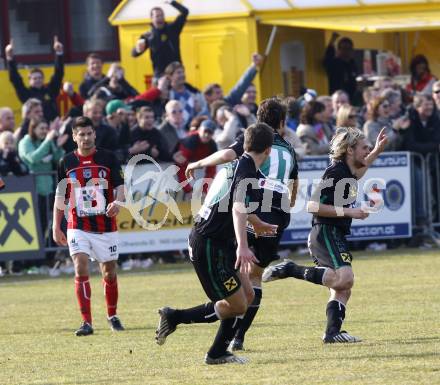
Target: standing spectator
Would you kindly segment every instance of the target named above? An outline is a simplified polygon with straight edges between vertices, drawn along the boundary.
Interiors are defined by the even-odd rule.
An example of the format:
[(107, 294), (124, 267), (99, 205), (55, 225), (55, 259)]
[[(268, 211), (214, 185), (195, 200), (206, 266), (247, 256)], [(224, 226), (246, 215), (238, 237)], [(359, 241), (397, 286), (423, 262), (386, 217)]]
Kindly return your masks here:
[(32, 173), (44, 173), (46, 174), (36, 176), (36, 187), (42, 232), (46, 233), (49, 218), (48, 214), (51, 207), (53, 196), (55, 189), (55, 182), (53, 176), (48, 173), (55, 170), (55, 166), (64, 154), (62, 147), (67, 140), (67, 134), (59, 135), (60, 120), (58, 118), (49, 125), (44, 121), (37, 121), (31, 120), (29, 127), (29, 133), (19, 142), (18, 146), (19, 156)]
[(138, 123), (132, 128), (131, 135), (131, 142), (128, 150), (129, 156), (140, 154), (145, 154), (157, 161), (165, 161), (169, 160), (167, 146), (161, 133), (154, 125), (155, 121), (155, 117), (153, 109), (147, 106), (139, 108), (136, 114), (137, 120)]
[(352, 106), (347, 104), (340, 107), (337, 114), (336, 122), (336, 126), (337, 128), (342, 127), (349, 127), (356, 128), (358, 125), (357, 116), (357, 112), (356, 108)]
[(106, 123), (115, 131), (117, 139), (117, 154), (120, 162), (124, 163), (128, 155), (128, 148), (130, 144), (130, 132), (128, 123), (127, 118), (127, 112), (132, 109), (121, 100), (115, 99), (108, 102), (105, 108), (106, 114)]
[(185, 69), (181, 63), (177, 62), (173, 62), (166, 67), (165, 72), (170, 79), (171, 88), (169, 95), (169, 100), (177, 100), (181, 103), (183, 110), (183, 118), (185, 126), (186, 126), (190, 123), (191, 119), (206, 109), (206, 103), (201, 93), (197, 89), (186, 83), (186, 78)]
[(427, 58), (423, 55), (416, 55), (411, 61), (410, 66), (411, 80), (406, 89), (409, 93), (413, 95), (418, 92), (420, 93), (431, 94), (433, 85), (437, 79), (432, 75), (430, 70), (429, 65)]
[(14, 59), (14, 45), (12, 39), (5, 49), (5, 53), (9, 74), (9, 78), (15, 89), (17, 96), (21, 103), (25, 103), (29, 98), (35, 98), (41, 101), (43, 105), (44, 116), (47, 121), (51, 121), (58, 116), (58, 111), (56, 101), (59, 94), (64, 74), (64, 64), (63, 45), (58, 39), (55, 35), (54, 40), (53, 48), (55, 52), (55, 62), (54, 67), (55, 71), (50, 81), (46, 86), (44, 83), (44, 74), (40, 68), (32, 68), (29, 73), (29, 87), (25, 86), (22, 78), (17, 69), (17, 64)]
[(29, 129), (29, 124), (31, 120), (40, 121), (44, 119), (42, 103), (39, 99), (31, 98), (26, 101), (22, 106), (22, 121), (20, 127), (16, 130), (15, 135), (17, 142), (18, 142), (28, 133)]
[(0, 133), (7, 131), (13, 132), (15, 127), (15, 120), (13, 112), (9, 107), (0, 107)]
[(353, 57), (354, 49), (353, 41), (349, 38), (343, 37), (337, 42), (337, 51), (334, 46), (339, 36), (337, 33), (333, 33), (326, 50), (323, 63), (328, 76), (329, 88), (329, 93), (331, 94), (338, 90), (344, 90), (349, 95), (350, 100), (354, 100), (356, 89), (356, 77), (358, 72), (356, 64)]
[(249, 109), (250, 113), (256, 116), (256, 113), (258, 109), (258, 106), (256, 102), (257, 91), (255, 86), (256, 85), (252, 84), (248, 86), (248, 87), (243, 95), (241, 99), (241, 102)]
[(167, 151), (170, 156), (174, 155), (177, 149), (178, 143), (185, 137), (187, 133), (184, 122), (183, 117), (183, 110), (182, 106), (180, 102), (176, 100), (170, 100), (165, 107), (166, 112), (165, 119), (159, 128), (159, 132), (160, 131), (167, 145)]
[(112, 63), (108, 71), (107, 75), (90, 87), (87, 95), (91, 96), (98, 93), (103, 95), (105, 99), (109, 100), (114, 99), (125, 99), (131, 97), (137, 96), (138, 94), (137, 90), (128, 83), (124, 76), (124, 69), (120, 65), (116, 63)]
[(87, 99), (93, 95), (89, 93), (90, 89), (98, 82), (106, 76), (102, 73), (103, 63), (102, 59), (99, 55), (95, 53), (90, 53), (86, 59), (87, 71), (85, 75), (84, 79), (79, 88), (81, 97), (84, 99)]
[(300, 119), (300, 124), (297, 129), (297, 134), (300, 139), (305, 145), (307, 155), (318, 155), (327, 154), (329, 150), (329, 143), (331, 138), (327, 137), (323, 127), (325, 109), (325, 105), (317, 101), (311, 101), (304, 106)]
[[(186, 168), (190, 162), (194, 162), (202, 159), (212, 154), (217, 151), (217, 146), (214, 140), (212, 139), (216, 126), (214, 122), (210, 120), (204, 120), (200, 125), (197, 131), (190, 132), (190, 135), (182, 140), (179, 146), (179, 151), (181, 155), (180, 161), (176, 162), (180, 168), (177, 174), (179, 182), (186, 180), (185, 173)], [(216, 171), (216, 166), (208, 166), (205, 171), (205, 178), (214, 178)], [(191, 192), (192, 188), (189, 183), (182, 188), (187, 193)], [(208, 185), (205, 184), (203, 188), (205, 193), (207, 191)]]
[(134, 58), (144, 53), (149, 47), (150, 51), (150, 57), (152, 62), (154, 73), (154, 77), (158, 79), (164, 72), (167, 66), (173, 62), (182, 62), (180, 52), (180, 35), (185, 23), (189, 12), (187, 8), (176, 1), (165, 1), (166, 4), (170, 4), (180, 12), (176, 19), (171, 23), (166, 23), (163, 9), (159, 7), (155, 7), (151, 9), (150, 14), (152, 29), (141, 35), (131, 53)]
[(397, 151), (401, 149), (403, 142), (403, 138), (399, 131), (399, 130), (408, 128), (410, 123), (409, 119), (406, 117), (401, 117), (393, 122), (391, 118), (391, 110), (389, 101), (383, 97), (376, 97), (371, 103), (371, 109), (370, 116), (363, 128), (364, 133), (370, 143), (375, 143), (378, 136), (382, 129), (385, 128), (385, 133), (389, 139), (385, 147), (385, 151)]
[(27, 169), (25, 165), (21, 162), (16, 151), (16, 144), (15, 139), (13, 135), (10, 131), (4, 131), (0, 133), (0, 175), (5, 176), (11, 173), (15, 175), (19, 176), (27, 174)]

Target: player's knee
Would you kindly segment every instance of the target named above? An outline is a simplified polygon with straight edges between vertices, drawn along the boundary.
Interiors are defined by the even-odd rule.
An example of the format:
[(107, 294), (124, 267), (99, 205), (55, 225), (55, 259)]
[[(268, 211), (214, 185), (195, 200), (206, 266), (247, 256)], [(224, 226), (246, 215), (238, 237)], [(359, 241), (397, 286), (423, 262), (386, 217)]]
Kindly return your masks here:
[(242, 315), (246, 313), (248, 307), (248, 303), (246, 302), (241, 302), (233, 305), (230, 309), (231, 313), (230, 315), (233, 316), (238, 316)]
[(354, 283), (354, 278), (353, 274), (344, 274), (339, 277), (338, 285), (339, 289), (344, 290), (348, 290), (348, 291), (353, 287)]

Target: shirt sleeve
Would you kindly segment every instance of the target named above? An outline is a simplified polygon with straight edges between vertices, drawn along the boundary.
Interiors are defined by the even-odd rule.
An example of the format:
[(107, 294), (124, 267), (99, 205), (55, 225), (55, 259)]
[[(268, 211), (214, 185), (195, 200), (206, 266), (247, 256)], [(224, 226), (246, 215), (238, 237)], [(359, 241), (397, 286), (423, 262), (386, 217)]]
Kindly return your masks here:
[(261, 202), (261, 190), (258, 185), (258, 180), (257, 176), (255, 172), (248, 169), (245, 164), (239, 163), (237, 167), (234, 186), (233, 189), (233, 202), (242, 202), (248, 207), (251, 202)]
[(293, 162), (294, 162), (293, 167), (289, 176), (289, 179), (293, 180), (297, 180), (298, 178), (298, 164), (297, 157), (296, 153), (294, 149), (292, 149), (291, 154)]
[(244, 147), (243, 149), (244, 143), (244, 134), (240, 134), (236, 139), (236, 141), (226, 148), (231, 149), (236, 153), (237, 158), (238, 157), (240, 157), (244, 152)]

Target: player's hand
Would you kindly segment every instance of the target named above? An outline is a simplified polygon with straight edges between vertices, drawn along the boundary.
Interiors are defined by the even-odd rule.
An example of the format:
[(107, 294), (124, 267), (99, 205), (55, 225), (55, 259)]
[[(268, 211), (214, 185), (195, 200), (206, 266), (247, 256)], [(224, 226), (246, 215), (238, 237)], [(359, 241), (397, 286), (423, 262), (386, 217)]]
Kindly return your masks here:
[(354, 219), (362, 219), (360, 220), (366, 219), (369, 215), (369, 213), (363, 210), (363, 209), (359, 207), (357, 208), (352, 208), (347, 210), (346, 215)]
[(119, 213), (120, 209), (119, 205), (115, 201), (108, 204), (106, 211), (106, 215), (111, 218), (112, 217), (116, 216)]
[(386, 134), (385, 133), (385, 126), (380, 132), (376, 140), (375, 149), (376, 151), (383, 152), (387, 143), (388, 143), (388, 138)]
[(252, 224), (256, 237), (261, 236), (275, 235), (277, 233), (278, 225), (276, 225), (268, 223), (261, 221), (256, 222), (258, 223)]
[(236, 254), (236, 258), (235, 269), (239, 268), (241, 273), (245, 274), (249, 274), (253, 263), (259, 262), (258, 260), (253, 253), (248, 247), (238, 246), (237, 249)]
[(61, 229), (59, 228), (53, 228), (53, 238), (56, 243), (61, 246), (67, 246), (67, 240), (65, 235)]
[(191, 162), (193, 163), (189, 163), (185, 171), (185, 175), (187, 179), (194, 178), (194, 171), (200, 168), (198, 165), (198, 162)]
[(234, 111), (239, 114), (245, 117), (251, 116), (250, 115), (250, 111), (248, 107), (246, 105), (242, 104), (236, 104), (238, 105), (234, 106)]
[(146, 40), (142, 38), (140, 39), (138, 39), (136, 43), (135, 48), (138, 53), (140, 53), (144, 52), (147, 46), (146, 44)]
[(62, 54), (64, 49), (63, 44), (58, 40), (58, 36), (56, 34), (54, 37), (54, 42), (53, 47), (54, 51), (58, 54)]
[(5, 48), (5, 55), (6, 59), (10, 61), (13, 60), (14, 54), (14, 46), (13, 39), (11, 38), (9, 43)]

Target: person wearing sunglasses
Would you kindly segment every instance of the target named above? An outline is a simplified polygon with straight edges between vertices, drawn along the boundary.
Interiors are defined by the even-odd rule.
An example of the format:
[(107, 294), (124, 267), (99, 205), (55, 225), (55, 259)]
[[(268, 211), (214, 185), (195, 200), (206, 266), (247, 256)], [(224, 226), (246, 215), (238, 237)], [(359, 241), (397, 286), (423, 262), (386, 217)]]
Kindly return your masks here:
[(401, 149), (403, 144), (403, 136), (398, 131), (408, 129), (410, 122), (408, 116), (404, 115), (393, 121), (391, 118), (391, 106), (388, 100), (383, 97), (377, 97), (372, 100), (369, 114), (369, 118), (363, 127), (363, 130), (370, 143), (375, 143), (380, 131), (385, 127), (385, 132), (388, 137), (388, 142), (385, 147), (385, 151), (397, 151)]

